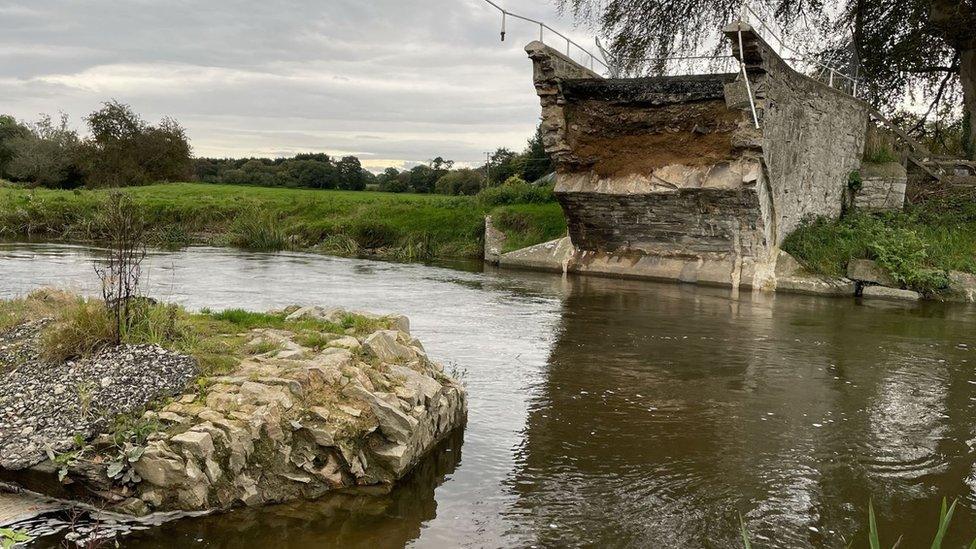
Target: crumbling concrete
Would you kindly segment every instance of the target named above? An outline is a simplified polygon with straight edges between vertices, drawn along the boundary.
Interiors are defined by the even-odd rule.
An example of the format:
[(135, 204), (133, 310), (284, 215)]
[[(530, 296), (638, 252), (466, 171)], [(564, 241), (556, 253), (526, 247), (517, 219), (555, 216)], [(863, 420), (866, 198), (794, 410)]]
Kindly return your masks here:
[(757, 129), (742, 73), (625, 79), (603, 79), (538, 41), (525, 48), (534, 65), (535, 86), (542, 106), (543, 144), (556, 163), (555, 193), (566, 215), (573, 251), (562, 266), (569, 272), (670, 280), (759, 289), (775, 289), (779, 244), (808, 216), (839, 216), (852, 170), (859, 168), (870, 107), (846, 94), (793, 71), (749, 26), (742, 24), (742, 52), (737, 27), (726, 28), (735, 56), (744, 61), (759, 123)]

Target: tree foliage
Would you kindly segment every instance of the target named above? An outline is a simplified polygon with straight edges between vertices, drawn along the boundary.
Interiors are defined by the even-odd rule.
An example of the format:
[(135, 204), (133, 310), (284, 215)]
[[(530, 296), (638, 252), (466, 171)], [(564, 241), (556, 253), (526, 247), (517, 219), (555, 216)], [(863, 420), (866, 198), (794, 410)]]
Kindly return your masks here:
[[(831, 58), (833, 63), (859, 75), (864, 96), (877, 107), (893, 111), (908, 97), (932, 103), (916, 130), (924, 129), (927, 115), (941, 112), (939, 105), (946, 102), (961, 107), (967, 116), (967, 143), (976, 139), (976, 25), (976, 9), (972, 0), (842, 0), (835, 2), (820, 0), (754, 0), (750, 3), (782, 29), (788, 40), (800, 39), (793, 47)], [(595, 24), (609, 40), (612, 57), (625, 69), (637, 73), (652, 73), (663, 69), (663, 62), (648, 60), (707, 52), (702, 49), (722, 50), (726, 46), (717, 31), (739, 17), (740, 1), (718, 0), (560, 0), (560, 6), (573, 12), (578, 18)]]
[(115, 101), (103, 103), (102, 108), (85, 117), (92, 136), (84, 143), (83, 160), (87, 186), (116, 187), (186, 179), (190, 173), (190, 147), (183, 128), (173, 119), (165, 118), (156, 126), (148, 124), (128, 105)]
[(185, 179), (190, 175), (190, 145), (183, 129), (174, 119), (165, 118), (157, 125), (148, 124), (127, 105), (112, 100), (85, 118), (91, 135), (83, 140), (69, 125), (67, 115), (62, 114), (56, 119), (44, 114), (34, 123), (21, 123), (8, 116), (0, 116), (0, 176), (35, 185), (68, 188), (84, 185), (89, 187), (124, 186)]
[(38, 121), (25, 126), (26, 131), (18, 131), (11, 137), (4, 141), (4, 147), (11, 151), (11, 156), (6, 168), (7, 173), (16, 181), (27, 181), (41, 186), (66, 188), (81, 185), (82, 177), (78, 160), (80, 156), (81, 143), (76, 132), (68, 127), (68, 117), (63, 114), (56, 120), (48, 115), (42, 115)]

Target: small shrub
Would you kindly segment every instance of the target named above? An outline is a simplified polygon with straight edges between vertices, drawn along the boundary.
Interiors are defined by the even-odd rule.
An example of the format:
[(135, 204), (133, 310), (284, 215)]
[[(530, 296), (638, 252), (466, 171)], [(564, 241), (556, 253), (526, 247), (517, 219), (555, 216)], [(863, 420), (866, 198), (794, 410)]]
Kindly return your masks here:
[(367, 249), (374, 249), (394, 246), (397, 242), (398, 234), (396, 228), (379, 221), (369, 220), (365, 220), (360, 222), (353, 227), (353, 238), (360, 247)]
[(235, 219), (232, 225), (230, 233), (230, 242), (233, 246), (248, 250), (259, 251), (278, 251), (287, 248), (287, 238), (283, 227), (278, 217), (272, 211), (262, 211), (254, 207), (242, 210)]
[(112, 315), (101, 301), (82, 298), (77, 298), (65, 304), (57, 319), (43, 331), (40, 342), (40, 350), (42, 357), (51, 362), (58, 362), (73, 358), (90, 355), (114, 343), (117, 338)]
[(101, 215), (101, 224), (104, 228), (104, 237), (110, 247), (105, 261), (96, 261), (94, 266), (95, 272), (100, 280), (103, 299), (114, 319), (114, 343), (119, 344), (125, 331), (130, 328), (132, 320), (132, 302), (139, 294), (139, 286), (141, 274), (141, 264), (146, 255), (145, 236), (145, 225), (142, 214), (138, 212), (130, 196), (120, 191), (113, 191), (108, 196)]
[(934, 293), (948, 286), (947, 273), (928, 267), (928, 246), (916, 231), (909, 229), (884, 227), (877, 230), (868, 246), (871, 253), (880, 266), (886, 270), (899, 283), (925, 293)]
[(556, 201), (552, 186), (536, 186), (526, 183), (517, 184), (509, 184), (485, 189), (477, 195), (477, 199), (483, 206), (490, 207), (505, 205), (533, 203), (544, 203)]

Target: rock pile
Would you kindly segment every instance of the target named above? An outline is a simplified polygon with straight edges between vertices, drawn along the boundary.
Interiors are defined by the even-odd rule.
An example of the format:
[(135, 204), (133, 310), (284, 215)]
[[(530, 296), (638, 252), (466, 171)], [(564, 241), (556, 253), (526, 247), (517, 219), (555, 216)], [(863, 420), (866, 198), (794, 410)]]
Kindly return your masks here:
[[(389, 486), (408, 472), (436, 443), (465, 422), (466, 396), (463, 387), (429, 359), (421, 343), (410, 335), (408, 318), (355, 313), (367, 319), (342, 333), (315, 330), (255, 329), (243, 335), (252, 352), (225, 375), (200, 378), (193, 358), (153, 346), (125, 346), (105, 350), (90, 358), (58, 364), (45, 363), (37, 354), (38, 336), (45, 321), (34, 321), (0, 334), (0, 469), (64, 473), (73, 493), (94, 501), (97, 506), (139, 515), (155, 511), (201, 511), (314, 497), (345, 487), (378, 485)], [(352, 312), (312, 307), (296, 309), (287, 320), (309, 319), (331, 323), (337, 332)], [(110, 430), (117, 414), (130, 414), (124, 444)], [(140, 431), (139, 439), (128, 438), (129, 428)]]
[[(330, 333), (313, 348), (302, 344), (302, 338), (288, 330), (258, 329), (247, 334), (251, 345), (274, 349), (245, 359), (231, 373), (206, 380), (197, 391), (187, 393), (144, 417), (163, 426), (149, 437), (144, 449), (131, 466), (138, 480), (98, 493), (119, 509), (136, 514), (162, 510), (203, 510), (317, 497), (329, 491), (351, 486), (390, 485), (409, 471), (431, 447), (466, 420), (465, 389), (428, 358), (421, 343), (410, 335), (406, 317), (383, 317), (384, 323), (392, 329), (380, 329), (365, 337)], [(295, 311), (290, 319), (309, 318), (332, 321), (347, 315), (347, 311), (306, 308)]]
[(36, 465), (47, 458), (47, 449), (56, 454), (73, 447), (77, 438), (87, 439), (104, 430), (109, 419), (117, 415), (139, 411), (150, 403), (181, 392), (196, 373), (195, 360), (152, 345), (124, 346), (104, 350), (89, 358), (59, 363), (49, 363), (39, 358), (37, 340), (44, 321), (36, 321), (19, 326), (0, 335), (0, 469), (17, 470)]

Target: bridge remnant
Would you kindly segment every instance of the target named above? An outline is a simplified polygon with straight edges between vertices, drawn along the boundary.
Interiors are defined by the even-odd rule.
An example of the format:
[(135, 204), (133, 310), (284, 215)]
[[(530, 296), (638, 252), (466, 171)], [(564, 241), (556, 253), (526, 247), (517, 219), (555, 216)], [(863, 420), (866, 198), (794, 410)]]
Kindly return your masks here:
[[(750, 26), (740, 22), (725, 29), (735, 57), (743, 62), (750, 86), (741, 73), (605, 79), (538, 41), (525, 47), (533, 63), (535, 87), (541, 101), (543, 142), (557, 169), (555, 192), (567, 218), (572, 252), (552, 263), (574, 272), (673, 280), (749, 288), (774, 288), (779, 245), (808, 216), (839, 216), (848, 191), (849, 175), (860, 167), (870, 107), (847, 94), (794, 71)], [(754, 123), (749, 94), (754, 102), (759, 128)]]

